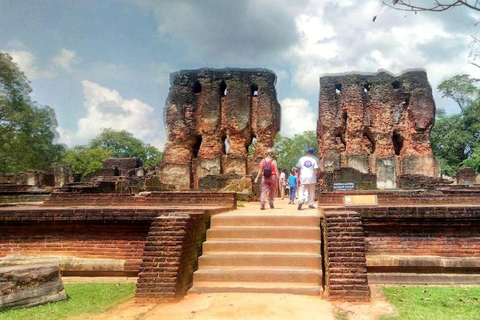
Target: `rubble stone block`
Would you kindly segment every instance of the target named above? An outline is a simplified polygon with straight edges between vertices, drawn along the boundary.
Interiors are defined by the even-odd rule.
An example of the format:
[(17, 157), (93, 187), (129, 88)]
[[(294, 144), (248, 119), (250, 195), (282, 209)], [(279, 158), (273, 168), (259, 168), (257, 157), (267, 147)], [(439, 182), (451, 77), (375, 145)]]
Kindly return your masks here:
[(63, 283), (60, 276), (59, 266), (54, 264), (34, 265), (20, 265), (0, 267), (0, 308), (13, 307), (29, 307), (38, 305), (68, 299), (63, 287)]

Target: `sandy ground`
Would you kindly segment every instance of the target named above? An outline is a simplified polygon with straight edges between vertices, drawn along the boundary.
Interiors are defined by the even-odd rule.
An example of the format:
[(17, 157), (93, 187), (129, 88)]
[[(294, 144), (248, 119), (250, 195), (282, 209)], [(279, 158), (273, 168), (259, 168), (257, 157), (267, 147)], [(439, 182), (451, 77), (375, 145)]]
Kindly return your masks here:
[(200, 320), (256, 320), (335, 320), (335, 312), (343, 312), (349, 320), (376, 320), (380, 315), (393, 313), (394, 309), (384, 298), (381, 287), (372, 285), (372, 301), (368, 303), (332, 303), (316, 296), (307, 296), (287, 294), (255, 294), (241, 293), (189, 294), (180, 301), (160, 304), (146, 304), (136, 303), (132, 300), (122, 304), (100, 315), (87, 317), (83, 316), (82, 319), (97, 320), (113, 320), (117, 319), (134, 320), (181, 320), (185, 319)]
[[(115, 320), (119, 319), (132, 320), (181, 320), (185, 319), (202, 320), (284, 320), (334, 320), (336, 313), (340, 312), (346, 315), (348, 320), (376, 320), (380, 315), (394, 312), (393, 308), (386, 300), (380, 286), (371, 286), (372, 298), (371, 303), (333, 303), (325, 300), (318, 296), (308, 296), (288, 294), (232, 293), (217, 293), (189, 294), (179, 301), (169, 303), (149, 304), (135, 303), (134, 299), (119, 305), (108, 311), (98, 316), (82, 317), (82, 319), (99, 320)], [(307, 213), (308, 209), (297, 211), (296, 206), (288, 205), (288, 199), (283, 200), (275, 199), (275, 213), (295, 211), (299, 214)], [(248, 203), (241, 207), (236, 211), (252, 213), (260, 212), (258, 203)], [(70, 280), (64, 279), (66, 283), (81, 282), (86, 279), (69, 278)], [(129, 278), (125, 282), (133, 282), (135, 278)], [(118, 280), (105, 278), (109, 282)]]

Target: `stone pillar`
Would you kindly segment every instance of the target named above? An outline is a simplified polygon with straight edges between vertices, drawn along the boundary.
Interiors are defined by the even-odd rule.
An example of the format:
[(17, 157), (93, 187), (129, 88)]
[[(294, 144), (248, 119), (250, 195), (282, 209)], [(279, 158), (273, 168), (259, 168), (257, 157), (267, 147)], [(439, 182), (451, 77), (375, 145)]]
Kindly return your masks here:
[[(237, 174), (240, 178), (252, 173), (268, 147), (272, 147), (276, 133), (280, 130), (280, 106), (276, 98), (275, 86), (276, 76), (271, 71), (263, 69), (200, 69), (181, 71), (171, 74), (171, 86), (165, 114), (168, 137), (163, 160), (159, 170), (161, 182), (180, 190), (195, 189), (202, 185), (199, 181), (207, 177), (228, 174)], [(256, 140), (255, 152), (252, 156), (248, 156), (248, 147)]]
[(407, 71), (397, 77), (383, 71), (376, 74), (345, 74), (320, 77), (319, 117), (317, 127), (317, 134), (319, 145), (319, 155), (327, 172), (344, 167), (354, 168), (362, 173), (377, 173), (377, 187), (382, 189), (395, 188), (397, 176), (408, 174), (417, 174), (433, 177), (438, 175), (438, 169), (434, 159), (430, 144), (430, 133), (434, 123), (435, 105), (425, 70)]

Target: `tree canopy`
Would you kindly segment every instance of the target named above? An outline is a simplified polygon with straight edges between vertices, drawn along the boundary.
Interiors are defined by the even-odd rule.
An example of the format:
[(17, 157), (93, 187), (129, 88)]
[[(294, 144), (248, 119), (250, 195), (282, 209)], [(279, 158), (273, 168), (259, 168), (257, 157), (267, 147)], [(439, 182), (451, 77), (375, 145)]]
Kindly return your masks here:
[[(439, 162), (442, 168), (442, 173), (452, 176), (456, 175), (459, 168), (468, 166), (473, 167), (480, 173), (480, 102), (479, 95), (480, 91), (476, 84), (479, 80), (470, 78), (466, 75), (460, 75), (447, 80), (438, 85), (438, 90), (458, 103), (462, 101), (461, 113), (456, 115), (446, 116), (442, 113), (436, 121), (431, 133), (431, 143), (433, 152), (435, 157)], [(465, 92), (468, 92), (469, 98), (465, 98)], [(449, 92), (448, 96), (444, 92)]]
[(275, 139), (274, 147), (277, 160), (279, 168), (289, 170), (296, 165), (300, 157), (304, 156), (308, 147), (313, 147), (315, 150), (315, 154), (317, 154), (318, 147), (318, 143), (315, 131), (306, 131), (301, 134), (295, 134), (293, 138), (284, 137), (278, 134)]
[(103, 159), (112, 157), (119, 158), (137, 157), (141, 159), (144, 167), (152, 167), (162, 160), (163, 153), (154, 147), (141, 141), (133, 136), (133, 134), (125, 130), (120, 131), (116, 131), (110, 128), (104, 128), (100, 134), (96, 138), (92, 139), (88, 145), (78, 146), (68, 150), (64, 154), (63, 162), (71, 166), (75, 173), (79, 173), (83, 176), (87, 174), (95, 171), (103, 167)]
[(48, 106), (42, 107), (31, 101), (30, 95), (31, 91), (30, 82), (8, 54), (0, 53), (0, 173), (15, 173), (24, 171), (28, 169), (46, 169), (54, 162), (59, 159), (63, 146), (54, 143), (55, 136), (52, 130), (57, 124), (54, 110)]

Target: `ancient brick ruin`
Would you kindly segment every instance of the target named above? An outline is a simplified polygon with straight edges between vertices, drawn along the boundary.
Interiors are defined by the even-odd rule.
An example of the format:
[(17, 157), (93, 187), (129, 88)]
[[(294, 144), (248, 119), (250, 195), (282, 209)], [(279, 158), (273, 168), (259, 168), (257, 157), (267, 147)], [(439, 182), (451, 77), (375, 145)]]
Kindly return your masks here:
[[(165, 118), (168, 140), (160, 170), (160, 178), (163, 184), (171, 185), (180, 190), (193, 189), (208, 189), (212, 179), (224, 179), (223, 175), (236, 175), (238, 179), (253, 172), (257, 167), (259, 160), (266, 155), (266, 148), (273, 146), (274, 138), (280, 127), (280, 106), (276, 97), (275, 85), (276, 77), (273, 72), (263, 69), (201, 69), (179, 71), (171, 75), (171, 85), (165, 112)], [(254, 149), (249, 156), (249, 150), (255, 142)]]
[(403, 175), (422, 175), (432, 177), (439, 177), (439, 169), (434, 159), (430, 144), (430, 132), (434, 124), (435, 106), (426, 71), (417, 71), (408, 71), (396, 77), (383, 71), (373, 75), (361, 74), (350, 74), (325, 76), (320, 78), (320, 96), (317, 134), (319, 145), (319, 156), (322, 160), (325, 170), (330, 171), (341, 168), (350, 167), (366, 174), (376, 174), (378, 189), (397, 188), (397, 178)]

